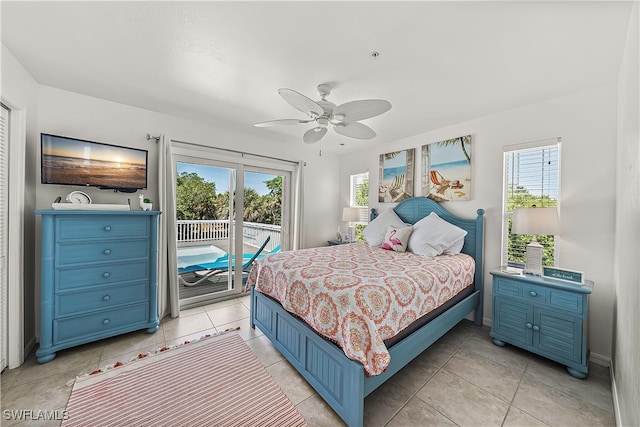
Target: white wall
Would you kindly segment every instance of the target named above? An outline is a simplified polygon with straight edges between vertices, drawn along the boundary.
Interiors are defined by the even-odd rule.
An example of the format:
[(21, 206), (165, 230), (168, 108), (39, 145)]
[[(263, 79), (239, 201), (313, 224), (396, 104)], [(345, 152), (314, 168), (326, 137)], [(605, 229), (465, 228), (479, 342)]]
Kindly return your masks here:
[[(1, 75), (2, 101), (15, 111), (20, 109), (25, 119), (25, 131), (24, 140), (20, 141), (21, 147), (10, 145), (10, 150), (20, 151), (24, 149), (24, 165), (9, 165), (11, 176), (19, 179), (24, 179), (24, 193), (21, 198), (23, 202), (18, 215), (22, 217), (24, 229), (24, 236), (22, 241), (9, 241), (9, 252), (22, 250), (23, 254), (24, 265), (9, 265), (10, 269), (21, 269), (20, 283), (10, 283), (10, 291), (16, 287), (21, 287), (23, 291), (24, 307), (24, 341), (25, 355), (35, 344), (35, 338), (36, 326), (34, 313), (35, 283), (34, 265), (35, 221), (33, 211), (35, 207), (35, 190), (37, 163), (36, 143), (38, 139), (37, 128), (37, 84), (33, 78), (6, 47), (2, 45)], [(21, 170), (23, 177), (12, 175), (16, 167)], [(19, 130), (13, 128), (10, 132), (14, 133)], [(10, 207), (10, 215), (14, 207)], [(11, 178), (8, 185), (12, 185)], [(10, 324), (11, 329), (16, 326)], [(8, 336), (11, 340), (11, 331)], [(16, 366), (10, 361), (12, 367)]]
[[(282, 142), (265, 138), (261, 139), (227, 131), (215, 126), (189, 120), (45, 86), (39, 89), (39, 106), (38, 131), (149, 150), (149, 165), (148, 188), (131, 195), (93, 188), (37, 184), (37, 208), (42, 209), (50, 208), (53, 201), (57, 196), (64, 196), (72, 190), (81, 189), (89, 194), (95, 203), (124, 203), (131, 197), (133, 207), (137, 205), (138, 194), (142, 193), (157, 201), (157, 144), (146, 140), (146, 132), (154, 135), (163, 134), (173, 139), (292, 160), (301, 160), (307, 163), (304, 172), (305, 205), (304, 240), (305, 247), (321, 245), (335, 233), (333, 223), (328, 223), (322, 218), (333, 217), (338, 208), (335, 195), (338, 184), (338, 158), (329, 154), (318, 155), (318, 147), (306, 145), (300, 140)], [(38, 157), (40, 147), (38, 142)]]
[(640, 47), (639, 38), (640, 4), (635, 2), (633, 7), (627, 35), (627, 41), (621, 65), (618, 87), (618, 123), (616, 191), (616, 242), (614, 256), (615, 307), (613, 360), (614, 384), (614, 400), (617, 404), (618, 425), (631, 426), (640, 425), (640, 353), (640, 340), (638, 334), (640, 327), (640, 257), (640, 95)]
[[(606, 364), (611, 355), (611, 334), (613, 310), (613, 269), (615, 185), (614, 180), (616, 128), (616, 86), (607, 86), (482, 118), (411, 137), (384, 146), (372, 144), (367, 150), (349, 154), (341, 158), (341, 201), (348, 200), (348, 174), (370, 170), (370, 206), (382, 210), (390, 208), (391, 204), (378, 204), (377, 195), (379, 154), (410, 148), (417, 148), (416, 155), (418, 160), (422, 145), (469, 134), (472, 134), (472, 200), (465, 202), (447, 202), (442, 205), (456, 214), (472, 218), (479, 207), (485, 209), (485, 322), (491, 318), (491, 283), (489, 271), (500, 267), (503, 164), (503, 146), (547, 138), (562, 137), (561, 194), (561, 224), (564, 232), (559, 241), (559, 266), (584, 271), (587, 277), (595, 282), (594, 291), (590, 299), (589, 346), (596, 359)], [(420, 195), (420, 164), (416, 161), (415, 195)]]

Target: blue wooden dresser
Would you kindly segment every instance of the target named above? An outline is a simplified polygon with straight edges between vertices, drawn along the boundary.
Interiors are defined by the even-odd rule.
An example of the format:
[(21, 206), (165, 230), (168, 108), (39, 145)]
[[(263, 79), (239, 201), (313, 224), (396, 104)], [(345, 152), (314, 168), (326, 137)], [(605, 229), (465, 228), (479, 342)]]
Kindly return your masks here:
[(592, 291), (594, 282), (586, 281), (584, 285), (565, 283), (532, 275), (515, 276), (493, 270), (492, 293), (493, 308), (491, 336), (495, 345), (502, 346), (509, 343), (566, 365), (569, 373), (578, 378), (585, 378), (588, 372), (587, 332), (588, 318), (588, 296)]
[(140, 329), (153, 333), (158, 329), (157, 291), (158, 219), (160, 211), (132, 211), (40, 210), (35, 212), (42, 217), (41, 279), (40, 302), (40, 346), (36, 353), (38, 362), (45, 363), (55, 358), (58, 350)]

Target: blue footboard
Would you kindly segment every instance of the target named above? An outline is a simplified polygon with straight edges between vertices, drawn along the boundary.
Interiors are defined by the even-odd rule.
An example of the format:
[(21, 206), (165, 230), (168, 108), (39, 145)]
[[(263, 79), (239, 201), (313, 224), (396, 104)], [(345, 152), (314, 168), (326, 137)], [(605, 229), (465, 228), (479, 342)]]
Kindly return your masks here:
[(341, 349), (317, 335), (310, 327), (284, 310), (281, 305), (258, 292), (251, 287), (251, 327), (258, 326), (273, 344), (346, 423), (351, 426), (362, 426), (364, 401), (364, 370), (363, 365), (346, 357)]
[(476, 309), (480, 300), (480, 290), (475, 292), (390, 349), (391, 361), (386, 372), (378, 376), (366, 377), (362, 364), (347, 358), (340, 348), (319, 336), (306, 324), (283, 309), (281, 305), (251, 287), (251, 327), (258, 326), (273, 344), (318, 393), (349, 426), (362, 426), (364, 414), (364, 398), (372, 392), (468, 315)]

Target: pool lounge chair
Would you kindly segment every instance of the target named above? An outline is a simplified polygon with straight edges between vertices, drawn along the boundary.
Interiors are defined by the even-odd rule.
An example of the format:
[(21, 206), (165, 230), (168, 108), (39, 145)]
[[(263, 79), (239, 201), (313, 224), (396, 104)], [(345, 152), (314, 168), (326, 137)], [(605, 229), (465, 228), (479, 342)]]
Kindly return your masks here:
[[(213, 276), (221, 273), (228, 272), (229, 266), (229, 255), (227, 254), (212, 262), (196, 264), (178, 269), (178, 279), (180, 284), (189, 287), (196, 286), (206, 281)], [(259, 257), (260, 257), (263, 250), (270, 240), (270, 235), (265, 240), (254, 254), (243, 254), (243, 258), (242, 271), (248, 273), (254, 261)], [(182, 274), (193, 272), (200, 272), (205, 271), (196, 281), (190, 282), (185, 280), (182, 276)], [(235, 256), (232, 256), (231, 266), (233, 271), (235, 263)], [(281, 246), (279, 246), (270, 252), (271, 253), (278, 252)]]

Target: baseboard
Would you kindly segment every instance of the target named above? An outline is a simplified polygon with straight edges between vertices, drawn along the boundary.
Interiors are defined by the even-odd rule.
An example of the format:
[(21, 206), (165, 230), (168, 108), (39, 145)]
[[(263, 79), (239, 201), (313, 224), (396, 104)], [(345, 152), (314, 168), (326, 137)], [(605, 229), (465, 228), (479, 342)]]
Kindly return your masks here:
[(620, 416), (620, 411), (619, 402), (616, 384), (615, 378), (615, 374), (613, 364), (610, 364), (609, 369), (610, 367), (611, 388), (613, 401), (614, 411), (616, 426), (622, 426), (622, 422)]
[(611, 359), (608, 357), (592, 352), (590, 352), (589, 359), (589, 361), (600, 366), (606, 367), (610, 367), (611, 365)]
[(490, 328), (492, 325), (492, 318), (490, 317), (484, 317), (483, 320), (483, 326), (486, 326)]

